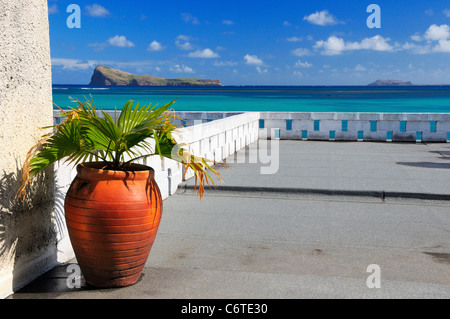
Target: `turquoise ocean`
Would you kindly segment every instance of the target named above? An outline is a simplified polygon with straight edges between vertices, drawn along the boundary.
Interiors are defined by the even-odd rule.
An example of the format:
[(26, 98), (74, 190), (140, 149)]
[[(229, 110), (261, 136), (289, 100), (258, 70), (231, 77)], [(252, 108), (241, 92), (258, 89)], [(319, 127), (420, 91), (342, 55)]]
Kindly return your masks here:
[(371, 87), (367, 86), (234, 86), (212, 87), (93, 87), (85, 85), (53, 85), (53, 102), (62, 108), (75, 107), (75, 103), (71, 102), (71, 97), (84, 101), (92, 96), (97, 109), (120, 109), (130, 99), (143, 104), (162, 105), (171, 101), (177, 99), (173, 107), (176, 111), (221, 111), (225, 112), (246, 111), (279, 112), (369, 112), (392, 113), (450, 113), (450, 86)]

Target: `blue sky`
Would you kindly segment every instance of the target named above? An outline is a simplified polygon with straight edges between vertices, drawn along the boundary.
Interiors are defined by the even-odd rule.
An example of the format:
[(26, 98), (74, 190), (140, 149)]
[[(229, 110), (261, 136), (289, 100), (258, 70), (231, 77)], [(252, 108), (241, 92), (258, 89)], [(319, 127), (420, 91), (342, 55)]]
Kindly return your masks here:
[[(409, 1), (401, 0), (352, 0), (338, 1), (334, 0), (258, 1), (253, 0), (201, 1), (154, 1), (48, 0), (53, 84), (88, 84), (96, 64), (102, 64), (136, 74), (147, 74), (167, 78), (195, 77), (199, 78), (220, 79), (224, 85), (364, 85), (379, 79), (393, 79), (410, 81), (416, 84), (450, 84), (450, 1), (436, 0)], [(66, 12), (68, 4), (77, 4), (81, 10), (81, 28), (68, 28), (66, 21), (72, 12)], [(372, 14), (366, 10), (371, 3), (380, 7), (381, 28), (368, 28), (367, 18)]]

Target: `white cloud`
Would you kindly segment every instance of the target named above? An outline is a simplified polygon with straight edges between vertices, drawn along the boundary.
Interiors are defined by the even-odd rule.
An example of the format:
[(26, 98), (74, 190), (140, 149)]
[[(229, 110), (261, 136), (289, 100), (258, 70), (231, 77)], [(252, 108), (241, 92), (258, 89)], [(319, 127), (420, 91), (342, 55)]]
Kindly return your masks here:
[(54, 4), (48, 7), (48, 14), (55, 14), (59, 13), (59, 11), (57, 5), (58, 4)]
[(450, 18), (450, 9), (445, 9), (443, 12), (446, 17), (449, 18)]
[(414, 34), (416, 35), (412, 35), (410, 38), (414, 41), (419, 42), (423, 40), (422, 38), (423, 37), (418, 34)]
[(180, 49), (185, 50), (192, 50), (194, 49), (192, 44), (189, 42), (183, 42), (176, 40), (178, 41), (175, 41), (176, 46)]
[(100, 42), (96, 42), (94, 43), (90, 43), (86, 45), (89, 47), (93, 47), (94, 49), (94, 51), (101, 51), (105, 49), (108, 45), (106, 42), (98, 43)]
[(300, 42), (304, 39), (303, 38), (294, 36), (286, 39), (288, 40), (286, 41), (291, 42)]
[(207, 48), (203, 50), (197, 50), (193, 52), (189, 53), (189, 55), (188, 56), (192, 58), (218, 58), (219, 56), (219, 55), (208, 48)]
[[(161, 70), (158, 66), (166, 65), (170, 65), (173, 63), (168, 60), (164, 61), (158, 60), (159, 61), (151, 60), (144, 60), (128, 62), (124, 62), (115, 60), (87, 60), (64, 58), (52, 58), (52, 67), (57, 67), (66, 70), (79, 71), (92, 70), (98, 65), (104, 65), (122, 70), (130, 71), (135, 70), (135, 71), (143, 73), (147, 71)], [(182, 65), (179, 69), (183, 70)], [(184, 69), (188, 71), (190, 69)]]
[(305, 16), (303, 20), (305, 20), (312, 24), (323, 26), (331, 25), (335, 25), (339, 23), (334, 16), (329, 13), (328, 10), (324, 10), (319, 12), (317, 10), (316, 12), (309, 15), (310, 16)]
[(194, 49), (192, 44), (189, 42), (191, 39), (191, 37), (184, 35), (180, 34), (177, 38), (175, 42), (176, 46), (180, 49), (185, 50), (192, 50)]
[(303, 48), (298, 48), (290, 52), (292, 53), (292, 54), (300, 57), (303, 56), (307, 56), (312, 55), (311, 51), (309, 49)]
[(410, 51), (415, 54), (427, 54), (431, 52), (432, 52), (431, 46), (430, 44), (424, 45), (418, 45), (420, 44), (406, 42), (406, 43), (402, 45), (402, 49), (409, 51)]
[(244, 56), (244, 58), (246, 62), (246, 64), (251, 65), (260, 66), (264, 65), (264, 62), (259, 58), (255, 55), (250, 55), (248, 54)]
[(433, 24), (427, 30), (424, 35), (424, 39), (432, 41), (447, 40), (446, 39), (450, 38), (450, 28), (448, 25), (444, 24), (440, 26)]
[(197, 24), (201, 24), (200, 23), (197, 17), (194, 16), (190, 13), (181, 13), (181, 16), (183, 20), (187, 23)]
[(233, 66), (237, 65), (237, 62), (229, 61), (215, 61), (214, 64), (214, 66), (220, 67), (225, 66)]
[(283, 26), (292, 26), (292, 24), (287, 21), (284, 21), (283, 24)]
[(259, 74), (263, 74), (268, 72), (268, 69), (263, 69), (259, 66), (257, 66), (256, 69), (257, 70)]
[(95, 67), (98, 63), (99, 65), (98, 61), (90, 60), (85, 61), (78, 59), (56, 58), (52, 58), (51, 61), (52, 66), (56, 66), (60, 67), (65, 70), (84, 70), (96, 68)]
[(443, 40), (439, 40), (439, 42), (433, 49), (434, 52), (437, 52), (450, 53), (450, 40), (442, 39)]
[(187, 66), (183, 65), (175, 64), (177, 65), (174, 65), (169, 68), (170, 70), (171, 71), (177, 73), (194, 73), (193, 69)]
[(152, 41), (149, 45), (147, 49), (149, 51), (160, 51), (164, 49), (165, 48), (161, 45), (162, 44), (158, 42), (154, 40), (155, 41)]
[(231, 20), (224, 20), (223, 19), (222, 24), (227, 25), (234, 25), (234, 22)]
[(325, 41), (317, 41), (314, 47), (316, 49), (322, 49), (321, 54), (326, 55), (339, 55), (345, 51), (358, 50), (388, 51), (393, 51), (393, 47), (388, 43), (389, 38), (384, 38), (381, 36), (377, 35), (370, 38), (366, 38), (359, 42), (345, 42), (344, 39), (335, 36), (331, 36)]
[(346, 45), (345, 46), (345, 42), (342, 38), (338, 38), (335, 36), (330, 36), (327, 41), (322, 41), (324, 40), (317, 41), (314, 47), (317, 49), (323, 49), (322, 54), (327, 55), (337, 55), (342, 53), (345, 49)]
[(418, 44), (406, 42), (402, 47), (405, 51), (406, 50), (410, 51), (415, 54), (426, 54), (436, 52), (446, 53), (450, 53), (450, 26), (445, 24), (439, 26), (433, 23), (426, 31), (423, 36), (417, 35), (417, 34), (410, 37), (417, 42), (426, 41), (422, 44)]
[(89, 5), (85, 6), (85, 8), (87, 12), (88, 15), (92, 17), (105, 17), (109, 15), (110, 15), (110, 13), (107, 9), (102, 6), (98, 4), (92, 4), (94, 5)]
[(178, 35), (176, 39), (179, 40), (184, 41), (188, 41), (192, 39), (191, 37), (186, 35), (181, 34), (179, 35)]
[(355, 66), (355, 71), (362, 72), (367, 70), (366, 67), (365, 67), (360, 64), (359, 64)]
[(118, 47), (133, 47), (135, 46), (134, 43), (128, 40), (127, 40), (125, 36), (121, 36), (117, 35), (111, 38), (107, 41), (110, 45)]
[(305, 68), (311, 68), (313, 65), (311, 63), (307, 62), (308, 61), (303, 62), (299, 60), (299, 61), (296, 62), (294, 66), (296, 67)]
[(303, 76), (302, 72), (298, 71), (294, 71), (293, 74), (294, 75), (298, 77), (302, 77)]
[(359, 44), (359, 48), (355, 48), (358, 49), (362, 49), (378, 51), (392, 51), (393, 47), (387, 42), (391, 40), (388, 38), (384, 38), (380, 35), (376, 35), (376, 36), (370, 38), (366, 38), (362, 40)]

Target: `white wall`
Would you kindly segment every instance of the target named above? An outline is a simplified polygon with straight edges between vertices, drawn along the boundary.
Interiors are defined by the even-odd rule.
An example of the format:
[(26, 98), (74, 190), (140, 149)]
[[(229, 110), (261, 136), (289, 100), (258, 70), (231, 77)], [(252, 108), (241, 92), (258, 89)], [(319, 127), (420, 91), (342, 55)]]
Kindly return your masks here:
[(14, 198), (19, 187), (22, 164), (28, 151), (36, 142), (42, 133), (40, 127), (52, 125), (52, 104), (51, 69), (47, 1), (25, 0), (0, 0), (0, 159), (0, 298), (4, 297), (26, 284), (58, 263), (58, 240), (57, 235), (60, 218), (57, 212), (53, 210), (55, 199), (55, 178), (51, 169), (37, 179), (28, 194), (24, 203)]

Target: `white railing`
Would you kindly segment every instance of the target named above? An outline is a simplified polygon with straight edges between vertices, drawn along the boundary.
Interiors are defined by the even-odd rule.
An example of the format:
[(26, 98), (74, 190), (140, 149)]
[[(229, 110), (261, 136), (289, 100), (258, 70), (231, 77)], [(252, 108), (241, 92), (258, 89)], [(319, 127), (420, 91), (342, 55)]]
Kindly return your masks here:
[[(219, 162), (238, 151), (244, 147), (249, 145), (258, 139), (258, 128), (260, 116), (258, 112), (238, 113), (206, 112), (184, 112), (179, 115), (186, 120), (186, 127), (182, 127), (175, 136), (178, 143), (187, 144), (194, 155), (201, 156)], [(164, 199), (176, 192), (178, 185), (182, 182), (182, 178), (184, 174), (183, 166), (176, 161), (165, 158), (161, 161), (158, 155), (141, 159), (141, 163), (152, 167), (155, 171), (155, 179), (159, 186)], [(65, 191), (76, 173), (74, 168), (66, 167), (62, 164), (58, 164), (57, 178), (61, 181), (57, 187)], [(59, 119), (57, 110), (54, 113), (54, 122), (58, 123)], [(194, 175), (190, 172), (187, 172), (185, 177), (190, 178)]]
[(277, 112), (261, 112), (259, 123), (259, 139), (266, 139), (272, 138), (289, 139), (316, 140), (346, 141), (376, 141), (399, 142), (450, 142), (450, 113), (327, 113)]

